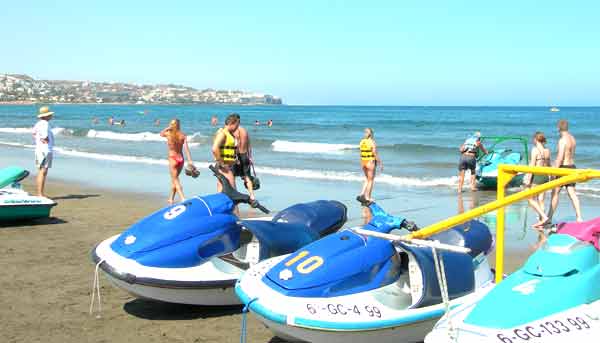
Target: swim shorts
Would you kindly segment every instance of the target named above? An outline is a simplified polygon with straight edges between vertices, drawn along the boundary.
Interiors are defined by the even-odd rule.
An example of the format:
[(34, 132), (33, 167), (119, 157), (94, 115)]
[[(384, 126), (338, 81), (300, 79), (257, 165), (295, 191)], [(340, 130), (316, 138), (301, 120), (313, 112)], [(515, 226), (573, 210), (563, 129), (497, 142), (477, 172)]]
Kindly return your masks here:
[(252, 176), (251, 169), (251, 163), (249, 157), (247, 153), (242, 153), (238, 154), (238, 163), (234, 165), (234, 176), (244, 177), (248, 177)]
[(476, 166), (476, 157), (471, 155), (463, 154), (460, 158), (458, 166), (458, 170), (461, 171), (466, 170), (470, 170), (472, 174), (473, 173), (475, 172)]
[[(576, 167), (573, 163), (573, 165), (560, 165), (559, 169), (560, 168), (575, 169), (576, 169)], [(576, 184), (574, 183), (570, 183), (572, 184), (568, 184), (561, 186), (564, 187), (575, 187)]]
[(36, 151), (35, 154), (35, 164), (37, 168), (37, 169), (48, 168), (52, 168), (53, 154), (54, 153), (50, 152)]

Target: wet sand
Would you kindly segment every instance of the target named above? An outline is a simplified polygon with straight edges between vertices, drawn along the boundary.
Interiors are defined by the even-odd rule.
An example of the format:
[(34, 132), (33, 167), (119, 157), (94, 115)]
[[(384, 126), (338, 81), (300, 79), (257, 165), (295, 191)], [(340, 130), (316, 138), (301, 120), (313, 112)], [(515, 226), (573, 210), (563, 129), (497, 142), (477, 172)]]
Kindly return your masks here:
[[(125, 342), (129, 343), (164, 342), (240, 342), (241, 307), (203, 307), (168, 304), (135, 299), (125, 292), (113, 286), (101, 275), (102, 312), (100, 318), (89, 314), (90, 296), (94, 268), (89, 256), (90, 251), (99, 241), (122, 231), (140, 218), (165, 205), (165, 199), (151, 195), (122, 193), (72, 184), (61, 183), (49, 179), (48, 194), (60, 204), (52, 210), (52, 218), (38, 221), (0, 227), (0, 251), (3, 275), (0, 279), (0, 319), (3, 342), (45, 342), (49, 343), (78, 342)], [(280, 342), (252, 316), (248, 316), (247, 332), (248, 342)], [(507, 270), (513, 270), (526, 255), (508, 257)], [(32, 184), (28, 183), (24, 186), (29, 192), (33, 190)]]
[[(68, 184), (62, 184), (50, 179), (47, 193), (60, 204), (53, 209), (51, 219), (0, 227), (0, 248), (2, 276), (0, 280), (0, 330), (3, 342), (45, 342), (49, 343), (80, 342), (239, 342), (241, 317), (241, 307), (225, 307), (219, 308), (184, 306), (137, 300), (125, 292), (114, 287), (105, 278), (101, 277), (102, 312), (100, 319), (89, 315), (90, 295), (94, 268), (89, 256), (90, 251), (99, 241), (122, 231), (140, 218), (165, 205), (164, 199), (153, 196), (120, 193)], [(257, 321), (249, 316), (248, 327), (248, 342), (269, 342), (273, 336)], [(30, 192), (34, 189), (30, 183), (24, 186)]]

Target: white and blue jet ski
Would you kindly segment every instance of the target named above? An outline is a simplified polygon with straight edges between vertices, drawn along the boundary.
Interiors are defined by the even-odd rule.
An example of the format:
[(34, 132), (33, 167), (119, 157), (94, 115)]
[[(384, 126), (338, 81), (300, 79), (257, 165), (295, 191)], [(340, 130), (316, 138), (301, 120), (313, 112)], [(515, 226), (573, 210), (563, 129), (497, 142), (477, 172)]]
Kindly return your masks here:
[[(251, 312), (278, 336), (288, 340), (314, 342), (421, 342), (447, 308), (443, 303), (432, 250), (426, 247), (404, 243), (393, 243), (385, 239), (362, 235), (354, 229), (346, 229), (325, 237), (302, 248), (293, 254), (268, 259), (250, 268), (236, 284), (236, 293)], [(441, 243), (470, 248), (470, 253), (443, 252), (440, 258), (443, 262), (450, 301), (449, 306), (456, 306), (470, 299), (476, 290), (489, 287), (494, 279), (486, 258), (492, 246), (492, 237), (488, 227), (478, 221), (471, 221), (431, 237)], [(388, 216), (376, 203), (369, 206), (374, 218), (362, 229), (380, 233), (398, 233), (400, 229), (413, 226), (403, 218)]]
[(494, 287), (484, 291), (461, 306), (451, 311), (448, 316), (438, 322), (433, 330), (425, 339), (425, 343), (545, 343), (574, 342), (583, 343), (600, 341), (600, 218), (588, 222), (558, 224), (558, 233), (550, 236), (544, 245), (531, 256), (522, 267)]
[(92, 252), (92, 259), (114, 284), (137, 297), (175, 303), (199, 305), (234, 305), (240, 303), (233, 290), (236, 281), (246, 269), (264, 259), (292, 252), (311, 242), (338, 230), (346, 222), (346, 207), (340, 202), (323, 200), (293, 205), (270, 217), (239, 220), (232, 212), (238, 203), (247, 203), (268, 213), (266, 208), (230, 187), (223, 175), (211, 168), (225, 186), (223, 193), (193, 198), (162, 209), (141, 220), (122, 233), (109, 238), (97, 245)]

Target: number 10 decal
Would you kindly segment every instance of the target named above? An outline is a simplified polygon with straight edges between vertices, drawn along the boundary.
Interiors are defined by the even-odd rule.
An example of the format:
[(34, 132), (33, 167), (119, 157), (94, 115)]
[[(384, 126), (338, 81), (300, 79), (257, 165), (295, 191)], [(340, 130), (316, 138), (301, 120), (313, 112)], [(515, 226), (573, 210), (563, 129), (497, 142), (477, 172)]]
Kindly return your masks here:
[[(322, 265), (324, 262), (323, 258), (319, 256), (311, 256), (306, 259), (298, 264), (296, 268), (297, 271), (302, 274), (306, 274), (310, 273)], [(309, 255), (309, 251), (300, 251), (296, 256), (285, 263), (285, 267), (290, 267), (300, 260)]]

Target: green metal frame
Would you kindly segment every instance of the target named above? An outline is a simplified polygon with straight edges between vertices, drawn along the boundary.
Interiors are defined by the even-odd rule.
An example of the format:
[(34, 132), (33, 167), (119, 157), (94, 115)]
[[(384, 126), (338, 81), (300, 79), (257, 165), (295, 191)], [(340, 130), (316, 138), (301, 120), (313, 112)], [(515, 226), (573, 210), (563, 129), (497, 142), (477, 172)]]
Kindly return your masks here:
[[(526, 137), (520, 136), (482, 136), (481, 139), (482, 145), (486, 141), (492, 141), (491, 147), (487, 148), (488, 152), (492, 152), (497, 145), (504, 142), (509, 141), (520, 141), (523, 145), (523, 150), (524, 152), (526, 165), (530, 164), (529, 163), (529, 159), (528, 142)], [(478, 158), (478, 162), (488, 154), (484, 154)]]

